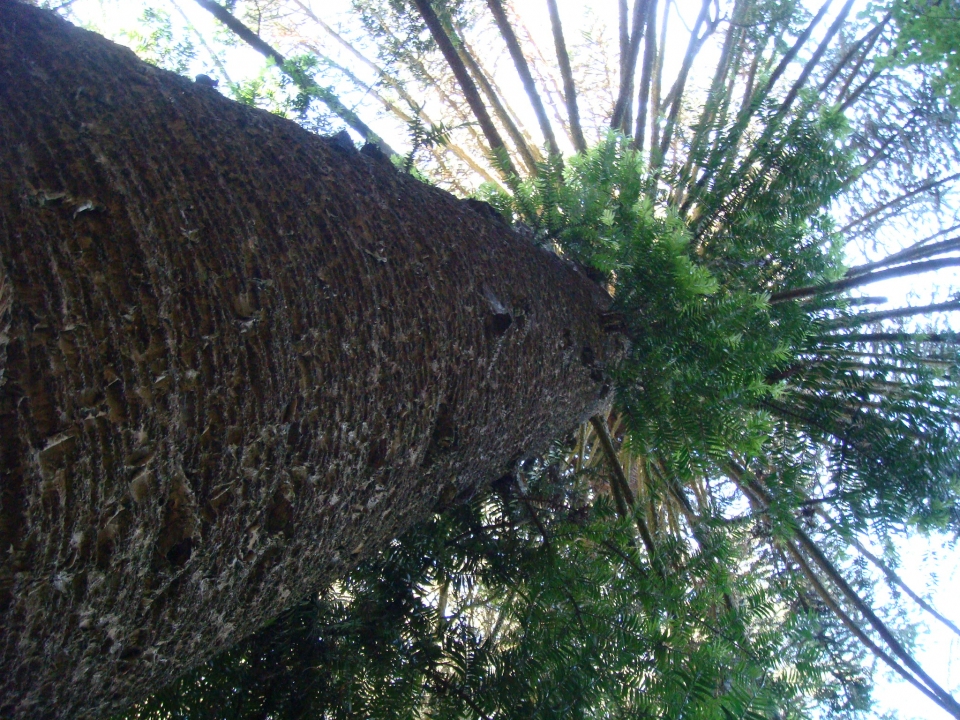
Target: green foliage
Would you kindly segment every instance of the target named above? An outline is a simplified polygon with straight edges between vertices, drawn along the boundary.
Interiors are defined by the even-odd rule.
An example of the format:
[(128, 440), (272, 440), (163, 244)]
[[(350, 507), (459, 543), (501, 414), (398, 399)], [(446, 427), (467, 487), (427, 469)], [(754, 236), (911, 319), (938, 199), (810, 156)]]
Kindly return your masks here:
[[(321, 596), (303, 602), (260, 633), (131, 711), (126, 718), (418, 718), (504, 717), (509, 718), (797, 718), (807, 716), (813, 700), (861, 683), (855, 652), (835, 670), (850, 674), (843, 682), (820, 673), (827, 651), (836, 651), (830, 629), (815, 612), (782, 613), (768, 587), (756, 577), (735, 572), (742, 532), (712, 535), (712, 541), (693, 554), (676, 547), (669, 551), (672, 573), (660, 578), (636, 547), (629, 523), (615, 520), (606, 501), (593, 502), (583, 482), (557, 476), (555, 466), (532, 464), (516, 479), (500, 483), (500, 492), (449, 511), (400, 539)], [(844, 700), (836, 704), (841, 715), (854, 707)], [(796, 594), (787, 581), (779, 591)]]
[(276, 65), (269, 61), (257, 74), (231, 85), (229, 89), (233, 99), (246, 105), (263, 109), (286, 118), (296, 106), (295, 102), (291, 100), (287, 88), (288, 83), (275, 71)]
[(584, 155), (542, 166), (536, 178), (516, 182), (511, 193), (487, 186), (481, 194), (506, 216), (531, 226), (538, 238), (597, 274), (614, 295), (613, 310), (623, 318), (631, 343), (630, 355), (616, 370), (618, 412), (624, 416), (633, 453), (655, 457), (681, 482), (725, 472), (731, 458), (768, 467), (774, 454), (781, 468), (794, 468), (807, 479), (825, 471), (854, 518), (957, 528), (957, 462), (960, 446), (955, 419), (960, 411), (956, 386), (948, 374), (922, 362), (922, 353), (910, 343), (891, 343), (865, 364), (850, 334), (859, 322), (842, 297), (826, 294), (801, 302), (770, 303), (772, 292), (833, 281), (844, 275), (839, 242), (827, 210), (852, 170), (843, 143), (845, 122), (834, 113), (825, 110), (763, 135), (743, 162), (701, 189), (685, 220), (663, 200), (657, 177), (646, 174), (642, 157), (616, 134)]
[(955, 107), (960, 107), (960, 4), (955, 0), (899, 0), (892, 5), (893, 18), (898, 30), (896, 40), (884, 63), (899, 67), (915, 67), (932, 80), (933, 88), (937, 94), (947, 97)]
[[(762, 228), (737, 223), (736, 230), (725, 226), (722, 246), (713, 236), (693, 246), (693, 234), (675, 210), (655, 203), (656, 179), (645, 174), (641, 156), (629, 148), (625, 138), (614, 136), (583, 156), (570, 159), (566, 166), (545, 166), (535, 179), (521, 183), (513, 198), (499, 197), (490, 188), (486, 195), (503, 209), (509, 208), (565, 254), (601, 274), (614, 293), (614, 309), (625, 318), (631, 341), (630, 356), (617, 373), (618, 403), (629, 419), (632, 444), (641, 454), (656, 450), (683, 474), (705, 470), (707, 461), (736, 452), (758, 453), (770, 426), (756, 409), (758, 401), (772, 395), (778, 388), (764, 381), (768, 372), (789, 358), (789, 350), (802, 335), (795, 322), (784, 324), (781, 312), (770, 307), (765, 286), (766, 264), (756, 263), (761, 236), (767, 253), (781, 250), (784, 262), (799, 263), (806, 252), (798, 224), (781, 223), (780, 238), (770, 238), (768, 221)], [(752, 199), (742, 214), (757, 212), (762, 199)], [(813, 252), (814, 258), (827, 269), (821, 253)]]
[(448, 145), (450, 137), (451, 128), (442, 123), (435, 123), (427, 127), (420, 116), (424, 107), (420, 107), (412, 107), (411, 119), (408, 125), (411, 149), (402, 163), (402, 170), (407, 173), (412, 173), (415, 168), (417, 154), (421, 149)]

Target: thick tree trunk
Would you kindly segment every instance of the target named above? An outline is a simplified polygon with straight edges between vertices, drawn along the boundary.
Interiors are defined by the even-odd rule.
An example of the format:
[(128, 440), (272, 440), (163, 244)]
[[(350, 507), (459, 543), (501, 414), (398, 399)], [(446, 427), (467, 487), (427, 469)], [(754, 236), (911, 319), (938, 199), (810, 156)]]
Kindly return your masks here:
[(603, 370), (619, 353), (619, 338), (602, 334), (597, 318), (607, 298), (559, 258), (520, 240), (482, 208), (397, 173), (383, 157), (340, 147), (275, 116), (234, 103), (211, 90), (139, 62), (131, 52), (14, 0), (0, 0), (0, 632), (0, 717), (97, 717), (139, 698), (245, 635), (388, 541), (440, 503), (467, 495), (597, 410), (609, 398)]

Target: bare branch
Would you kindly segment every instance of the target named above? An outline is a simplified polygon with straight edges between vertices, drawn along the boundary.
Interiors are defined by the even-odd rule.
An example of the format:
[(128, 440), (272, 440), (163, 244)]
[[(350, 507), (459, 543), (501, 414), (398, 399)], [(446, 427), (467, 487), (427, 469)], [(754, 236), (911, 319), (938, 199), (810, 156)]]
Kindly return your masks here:
[(859, 265), (850, 269), (845, 275), (849, 276), (858, 276), (877, 269), (893, 265), (902, 264), (906, 262), (934, 256), (960, 249), (960, 236), (929, 245), (918, 243), (906, 249), (876, 261)]
[[(908, 586), (896, 572), (866, 548), (854, 537), (852, 543), (862, 555), (866, 557), (879, 569), (883, 572), (888, 581), (902, 589), (916, 604), (943, 624), (955, 634), (960, 636), (960, 628), (946, 617), (941, 614)], [(818, 514), (827, 515), (820, 509)]]
[(681, 198), (689, 184), (688, 180), (696, 174), (703, 152), (703, 148), (710, 135), (710, 129), (713, 124), (722, 101), (727, 100), (727, 74), (735, 74), (739, 66), (739, 58), (740, 52), (734, 53), (735, 45), (742, 53), (742, 40), (740, 11), (744, 6), (742, 2), (737, 2), (734, 7), (722, 47), (721, 56), (716, 68), (700, 118), (693, 127), (693, 133), (686, 161), (673, 190), (673, 204), (680, 204)]
[[(900, 674), (953, 716), (960, 719), (960, 704), (925, 672), (921, 666), (914, 660), (870, 607), (856, 592), (805, 532), (797, 526), (791, 529), (799, 545), (869, 624), (906, 667), (902, 666), (872, 641), (832, 597), (793, 542), (787, 541), (783, 543), (819, 595), (830, 608), (862, 643)], [(773, 499), (767, 490), (757, 480), (752, 480), (737, 468), (731, 468), (731, 475), (743, 491), (764, 510), (768, 509)]]
[(960, 344), (960, 335), (953, 333), (934, 333), (930, 334), (920, 333), (884, 332), (878, 333), (855, 333), (832, 335), (821, 337), (822, 342), (828, 340), (834, 343), (857, 343), (894, 342), (898, 343), (909, 342), (919, 342), (953, 344)]
[(960, 267), (960, 257), (950, 257), (913, 263), (846, 278), (833, 282), (815, 286), (808, 286), (771, 294), (770, 302), (775, 303), (806, 298), (821, 295), (835, 294), (853, 288), (889, 279), (934, 271), (948, 267)]
[(792, 543), (786, 542), (787, 548), (817, 594), (830, 609), (853, 634), (860, 642), (901, 676), (917, 688), (938, 705), (955, 716), (960, 718), (939, 695), (925, 685), (873, 641), (841, 607), (838, 603), (830, 594), (796, 547)]
[(560, 71), (563, 79), (565, 98), (574, 147), (579, 152), (586, 151), (586, 142), (582, 130), (577, 102), (576, 90), (569, 57), (567, 50), (556, 0), (547, 0)]
[(660, 30), (659, 49), (655, 67), (653, 83), (650, 97), (651, 139), (650, 143), (651, 153), (659, 146), (659, 140), (662, 84), (667, 33), (670, 13), (670, 7), (674, 0), (665, 0)]
[(807, 534), (801, 528), (794, 528), (794, 534), (803, 548), (816, 564), (869, 623), (898, 658), (940, 698), (938, 704), (956, 717), (960, 719), (960, 706), (954, 698), (928, 675), (899, 642), (866, 602), (860, 597)]
[(538, 150), (530, 144), (507, 109), (502, 95), (494, 85), (492, 80), (480, 65), (471, 49), (462, 38), (457, 38), (456, 50), (466, 66), (493, 108), (494, 114), (506, 130), (523, 160), (530, 174), (534, 176), (537, 172), (537, 162), (542, 159)]
[(751, 115), (756, 112), (763, 100), (767, 97), (774, 86), (809, 38), (815, 28), (824, 17), (833, 0), (826, 1), (805, 29), (798, 37), (789, 51), (785, 54), (776, 68), (762, 88), (753, 95), (748, 106), (745, 110)]
[(869, 220), (886, 210), (897, 205), (906, 200), (919, 194), (943, 185), (959, 178), (960, 178), (960, 172), (948, 176), (927, 181), (916, 188), (906, 192), (879, 206), (851, 221), (841, 228), (839, 232), (846, 233), (852, 228)]
[(775, 125), (786, 114), (828, 47), (845, 22), (855, 0), (847, 0), (813, 54), (805, 65), (799, 76), (784, 99), (780, 104), (773, 118), (768, 122), (765, 135), (772, 134)]
[(430, 32), (456, 77), (467, 102), (478, 121), (493, 154), (505, 164), (505, 170), (510, 174), (517, 175), (516, 170), (509, 157), (509, 152), (487, 111), (472, 79), (451, 40), (434, 11), (429, 0), (413, 0)]
[(821, 94), (829, 87), (851, 60), (853, 56), (863, 49), (848, 82), (849, 83), (856, 75), (886, 26), (892, 17), (892, 13), (888, 12), (875, 27), (858, 40), (854, 42), (848, 50), (837, 62), (828, 76), (823, 80), (818, 89)]
[(510, 24), (500, 0), (487, 0), (487, 4), (506, 43), (531, 104), (537, 117), (540, 128), (551, 155), (559, 155), (560, 151), (544, 106), (525, 58), (516, 36)]
[[(625, 133), (629, 132), (632, 98), (635, 72), (639, 53), (640, 40), (644, 33), (644, 29), (647, 18), (647, 6), (651, 0), (634, 0), (634, 10), (632, 20), (632, 26), (624, 55), (623, 38), (625, 26), (625, 17), (621, 16), (621, 72), (619, 92), (611, 120), (611, 127), (620, 130)], [(621, 10), (624, 5), (621, 1)]]
[(842, 325), (846, 326), (855, 325), (860, 326), (890, 319), (910, 317), (918, 315), (926, 315), (937, 312), (945, 312), (955, 310), (960, 310), (960, 298), (950, 301), (922, 306), (896, 308), (891, 310), (857, 314), (843, 320)]
[(615, 497), (618, 501), (618, 510), (622, 517), (634, 516), (639, 533), (652, 563), (656, 556), (653, 538), (645, 522), (639, 514), (634, 511), (636, 502), (620, 462), (605, 420), (599, 416), (594, 416), (589, 420), (597, 433), (613, 473), (615, 492)]
[(658, 0), (650, 0), (648, 7), (648, 16), (646, 24), (646, 33), (644, 51), (644, 58), (641, 73), (641, 81), (638, 96), (638, 106), (633, 145), (636, 150), (643, 150), (650, 89), (657, 50), (656, 20)]
[[(759, 109), (779, 79), (807, 41), (815, 28), (826, 14), (833, 0), (826, 0), (814, 17), (780, 61), (762, 87), (745, 95), (736, 121), (726, 141), (715, 148), (712, 160), (707, 166), (714, 166), (719, 153), (725, 150), (728, 157), (718, 170), (711, 172), (705, 172), (697, 183), (688, 203), (718, 174), (722, 176), (731, 174), (737, 155), (736, 150), (752, 118)], [(751, 86), (754, 72), (758, 69), (754, 66), (751, 70)], [(759, 53), (754, 59), (759, 62)]]
[(852, 106), (866, 90), (882, 73), (881, 68), (875, 68), (859, 87), (843, 101), (839, 108), (839, 112), (844, 112)]
[(258, 52), (276, 63), (279, 69), (292, 79), (303, 92), (316, 97), (326, 104), (329, 109), (368, 142), (377, 142), (388, 156), (398, 154), (370, 128), (351, 110), (344, 105), (335, 94), (320, 86), (311, 78), (301, 71), (287, 64), (286, 58), (251, 30), (225, 8), (212, 0), (194, 0), (202, 7)]
[(652, 159), (651, 167), (655, 168), (661, 165), (671, 142), (681, 106), (687, 78), (693, 62), (706, 40), (713, 33), (719, 20), (707, 23), (707, 27), (702, 36), (699, 34), (702, 26), (707, 22), (711, 0), (702, 0), (701, 9), (693, 28), (680, 72), (665, 102), (671, 106), (659, 145), (659, 153)]
[[(882, 572), (890, 584), (898, 586), (922, 609), (931, 615), (943, 624), (955, 634), (960, 636), (960, 627), (941, 614), (907, 585), (905, 581), (887, 564), (863, 545), (855, 535), (848, 536), (844, 536), (856, 549)], [(834, 530), (839, 531), (839, 527), (834, 520), (822, 507), (818, 507), (815, 512)], [(804, 504), (813, 504), (814, 500), (808, 500)]]

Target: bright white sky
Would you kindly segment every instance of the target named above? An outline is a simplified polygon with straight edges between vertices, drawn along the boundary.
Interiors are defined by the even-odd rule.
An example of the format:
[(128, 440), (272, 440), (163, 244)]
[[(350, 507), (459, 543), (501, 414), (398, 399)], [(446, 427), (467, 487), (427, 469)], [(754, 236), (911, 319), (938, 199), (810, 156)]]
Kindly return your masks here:
[[(911, 588), (926, 598), (941, 613), (960, 626), (960, 554), (941, 537), (915, 538), (897, 543), (902, 561), (898, 572)], [(164, 8), (179, 23), (181, 10), (201, 33), (209, 37), (215, 28), (211, 16), (190, 0), (153, 0), (76, 0), (71, 7), (75, 17), (122, 43), (121, 31), (136, 28), (144, 7)], [(940, 683), (960, 699), (960, 638), (932, 618), (921, 623), (916, 645), (918, 662)], [(877, 720), (893, 717), (902, 720), (931, 720), (948, 717), (946, 713), (912, 686), (883, 668), (875, 690)], [(587, 7), (593, 5), (596, 13), (609, 12), (611, 29), (616, 29), (616, 3), (606, 0), (602, 3), (558, 0), (567, 34), (578, 33)], [(229, 52), (226, 64), (235, 80), (258, 73), (264, 63), (262, 56), (243, 45)], [(927, 280), (921, 276), (915, 285), (899, 283), (877, 284), (866, 289), (868, 294), (888, 296), (893, 302), (912, 293)], [(544, 3), (519, 0), (514, 5), (523, 11), (531, 29), (550, 27)], [(349, 7), (349, 0), (327, 0), (322, 3), (314, 3), (326, 19)], [(191, 73), (210, 72), (215, 67), (199, 46), (197, 62)], [(676, 4), (688, 18), (696, 13), (699, 3), (692, 0), (676, 0)], [(888, 593), (885, 583), (878, 578), (875, 598), (882, 604)], [(925, 284), (919, 301), (915, 299), (910, 304), (929, 303), (930, 286)], [(959, 273), (942, 281), (955, 287), (960, 286)], [(386, 136), (388, 141), (402, 147), (405, 140)], [(679, 56), (686, 42), (684, 38), (677, 46)], [(910, 613), (917, 619), (926, 620), (917, 613)], [(702, 62), (711, 67), (708, 56)], [(537, 127), (531, 119), (530, 127)], [(909, 600), (903, 606), (910, 608)]]

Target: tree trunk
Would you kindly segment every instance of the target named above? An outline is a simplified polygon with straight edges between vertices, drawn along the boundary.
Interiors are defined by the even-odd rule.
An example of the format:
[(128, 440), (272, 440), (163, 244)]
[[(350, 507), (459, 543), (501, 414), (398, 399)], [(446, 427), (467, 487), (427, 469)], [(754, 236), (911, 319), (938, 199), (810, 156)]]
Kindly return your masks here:
[(138, 61), (130, 51), (15, 0), (0, 0), (0, 672), (0, 718), (101, 716), (137, 700), (261, 626), (299, 598), (320, 587), (442, 504), (467, 496), (610, 401), (605, 369), (622, 353), (620, 338), (602, 333), (597, 316), (610, 300), (565, 261), (518, 238), (482, 204), (461, 200), (399, 173), (377, 151), (357, 152)]

